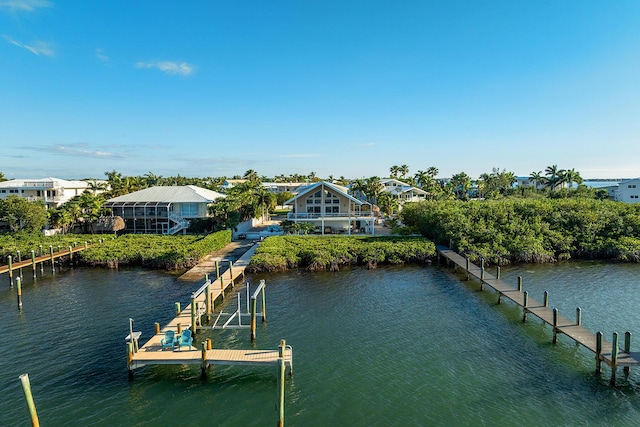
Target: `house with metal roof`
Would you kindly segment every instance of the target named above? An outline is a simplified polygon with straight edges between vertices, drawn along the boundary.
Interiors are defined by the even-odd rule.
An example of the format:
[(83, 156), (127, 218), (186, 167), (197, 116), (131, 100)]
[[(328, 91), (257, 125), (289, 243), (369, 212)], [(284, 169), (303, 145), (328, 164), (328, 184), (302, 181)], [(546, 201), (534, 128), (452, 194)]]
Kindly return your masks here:
[(395, 197), (401, 204), (405, 202), (417, 202), (426, 200), (428, 193), (420, 188), (415, 187), (394, 178), (389, 178), (387, 179), (382, 179), (381, 182), (384, 187), (384, 191), (389, 193)]
[(625, 180), (619, 183), (615, 196), (616, 200), (621, 201), (627, 203), (640, 203), (640, 178)]
[(175, 234), (181, 231), (185, 233), (189, 225), (189, 220), (210, 217), (209, 208), (217, 199), (227, 197), (221, 193), (191, 185), (185, 186), (160, 186), (152, 187), (110, 199), (102, 206), (110, 210), (112, 215), (122, 217), (125, 223), (124, 232), (148, 234)]
[(292, 206), (287, 219), (294, 222), (308, 222), (313, 223), (319, 233), (324, 234), (344, 233), (348, 234), (357, 233), (365, 233), (374, 234), (374, 214), (370, 204), (357, 199), (349, 195), (346, 188), (322, 181), (299, 189), (299, 193), (284, 204)]

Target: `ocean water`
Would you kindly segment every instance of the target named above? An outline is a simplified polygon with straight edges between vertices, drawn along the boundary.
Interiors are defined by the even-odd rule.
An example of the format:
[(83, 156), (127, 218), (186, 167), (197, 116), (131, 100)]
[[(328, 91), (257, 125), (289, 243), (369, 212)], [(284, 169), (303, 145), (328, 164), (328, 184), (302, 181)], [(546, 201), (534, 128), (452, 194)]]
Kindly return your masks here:
[[(252, 345), (248, 330), (220, 331), (199, 334), (196, 341), (211, 337), (216, 348), (276, 348), (281, 338), (294, 347), (294, 377), (286, 379), (286, 426), (459, 425), (515, 426), (634, 425), (640, 424), (640, 376), (633, 370), (627, 379), (620, 372), (617, 386), (609, 387), (609, 372), (595, 376), (593, 355), (562, 337), (557, 345), (551, 344), (551, 330), (533, 319), (522, 324), (520, 310), (506, 303), (496, 305), (497, 297), (447, 268), (434, 265), (353, 269), (332, 273), (293, 272), (249, 276), (250, 282), (267, 281), (267, 324), (258, 326), (258, 340)], [(124, 338), (128, 333), (128, 318), (134, 318), (134, 329), (142, 331), (142, 343), (153, 331), (153, 322), (166, 323), (173, 315), (175, 300), (187, 305), (189, 294), (201, 283), (179, 282), (173, 275), (140, 269), (113, 270), (78, 268), (24, 283), (22, 312), (17, 312), (15, 291), (6, 286), (0, 290), (0, 322), (5, 330), (5, 341), (0, 347), (0, 376), (5, 392), (0, 402), (0, 426), (29, 426), (30, 420), (18, 375), (28, 373), (42, 426), (161, 426), (168, 425), (265, 426), (276, 424), (276, 368), (214, 366), (202, 380), (197, 366), (149, 366), (136, 370), (132, 381), (127, 376)], [(501, 270), (503, 278), (514, 281), (520, 275), (533, 298), (549, 289), (551, 303), (565, 315), (581, 305), (585, 326), (609, 335), (614, 331), (640, 330), (638, 284), (640, 265), (595, 263), (568, 263), (545, 266), (520, 266)], [(229, 293), (226, 304), (232, 309), (236, 299)]]

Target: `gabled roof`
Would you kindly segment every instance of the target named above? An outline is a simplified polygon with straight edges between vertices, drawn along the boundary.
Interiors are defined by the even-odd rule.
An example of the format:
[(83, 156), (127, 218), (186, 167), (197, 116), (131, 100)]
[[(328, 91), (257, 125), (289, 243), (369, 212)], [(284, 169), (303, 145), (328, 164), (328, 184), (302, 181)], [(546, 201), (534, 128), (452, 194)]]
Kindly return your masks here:
[(384, 192), (385, 191), (395, 195), (403, 193), (411, 192), (411, 191), (417, 194), (427, 195), (429, 193), (417, 187), (407, 186), (403, 186), (401, 187), (385, 188)]
[(630, 179), (619, 182), (619, 185), (626, 184), (632, 182), (638, 182), (640, 179), (640, 178), (632, 178), (634, 179)]
[(210, 190), (191, 185), (185, 186), (161, 186), (151, 187), (128, 194), (109, 199), (107, 203), (128, 202), (154, 202), (177, 203), (209, 203), (219, 198), (227, 197), (220, 193)]
[(395, 183), (398, 186), (403, 186), (410, 187), (410, 185), (409, 184), (399, 180), (395, 178), (384, 178), (380, 180), (381, 183), (386, 186), (391, 183)]
[(369, 203), (364, 202), (353, 197), (347, 194), (347, 188), (339, 186), (324, 181), (320, 181), (308, 186), (299, 188), (299, 193), (294, 197), (286, 201), (284, 204), (291, 204), (297, 199), (310, 193), (317, 191), (317, 189), (323, 186), (337, 194), (341, 195), (347, 198), (355, 203), (359, 205), (364, 205)]

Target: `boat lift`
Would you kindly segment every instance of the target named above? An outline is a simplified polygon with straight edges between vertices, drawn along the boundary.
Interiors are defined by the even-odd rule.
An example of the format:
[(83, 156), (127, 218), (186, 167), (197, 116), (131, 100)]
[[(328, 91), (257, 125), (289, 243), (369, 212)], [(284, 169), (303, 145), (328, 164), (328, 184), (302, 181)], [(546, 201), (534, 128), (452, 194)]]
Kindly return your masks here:
[[(250, 289), (250, 283), (246, 281), (245, 294), (246, 311), (242, 311), (242, 304), (241, 291), (237, 295), (237, 309), (233, 312), (220, 311), (217, 316), (212, 326), (207, 327), (214, 330), (233, 329), (251, 329), (251, 339), (256, 340), (256, 331), (257, 315), (261, 316), (263, 324), (266, 322), (266, 309), (265, 286), (265, 281), (262, 279), (252, 295)], [(261, 311), (257, 312), (257, 304), (258, 296), (261, 296)], [(243, 318), (249, 318), (249, 323), (243, 323)]]

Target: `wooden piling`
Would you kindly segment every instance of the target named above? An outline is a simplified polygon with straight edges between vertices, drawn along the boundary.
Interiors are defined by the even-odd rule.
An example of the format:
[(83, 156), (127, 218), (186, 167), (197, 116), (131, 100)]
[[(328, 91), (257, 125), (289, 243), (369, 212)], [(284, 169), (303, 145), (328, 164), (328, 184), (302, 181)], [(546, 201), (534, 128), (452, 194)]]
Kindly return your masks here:
[(181, 334), (182, 332), (182, 327), (181, 323), (177, 323), (176, 327), (177, 329), (177, 334)]
[(466, 280), (469, 281), (470, 279), (470, 274), (469, 270), (470, 266), (470, 262), (468, 257), (465, 257), (466, 261)]
[(161, 332), (160, 324), (157, 322), (155, 322), (154, 325), (154, 330), (155, 334), (160, 334)]
[(12, 261), (12, 257), (10, 254), (7, 258), (8, 265), (9, 283), (11, 288), (13, 288), (13, 278)]
[(22, 304), (21, 283), (21, 278), (17, 276), (16, 280), (17, 300), (18, 310), (21, 311), (22, 309)]
[(215, 263), (216, 277), (217, 280), (220, 276), (219, 263), (216, 259)]
[[(624, 352), (628, 354), (630, 354), (631, 350), (631, 332), (627, 331), (626, 333), (625, 331), (625, 337)], [(630, 372), (630, 367), (626, 365), (623, 369), (626, 378), (628, 376)]]
[(576, 325), (580, 326), (582, 323), (582, 316), (581, 309), (582, 308), (578, 307), (576, 309)]
[[(18, 250), (16, 251), (17, 255), (17, 261), (19, 264), (22, 260), (21, 258), (21, 254), (20, 250)], [(22, 280), (23, 278), (23, 271), (22, 267), (20, 267), (18, 268), (19, 276)]]
[(128, 341), (126, 345), (127, 349), (127, 357), (128, 373), (129, 379), (133, 378), (133, 358), (134, 352), (133, 347), (133, 343), (132, 341)]
[(522, 288), (523, 280), (521, 276), (518, 276), (518, 291), (522, 292)]
[(208, 321), (212, 312), (211, 307), (211, 288), (208, 274), (205, 274), (205, 283), (207, 284), (205, 290), (205, 304), (207, 319)]
[(548, 291), (546, 291), (544, 292), (543, 303), (544, 307), (548, 307), (549, 299), (549, 295)]
[(190, 327), (193, 336), (195, 337), (196, 331), (196, 299), (192, 297), (190, 306), (191, 308), (191, 329)]
[(596, 368), (595, 373), (600, 375), (601, 371), (602, 361), (602, 357), (603, 333), (599, 331), (596, 334), (596, 350), (595, 354), (596, 364)]
[(234, 285), (233, 270), (233, 261), (230, 260), (229, 263), (230, 280), (230, 284), (232, 287), (233, 289)]
[(501, 277), (501, 270), (500, 266), (496, 266), (496, 277), (499, 281)]
[(610, 385), (614, 386), (616, 381), (617, 362), (618, 350), (618, 333), (614, 332), (613, 334), (611, 354), (611, 374)]
[(31, 390), (29, 377), (27, 373), (26, 373), (19, 376), (23, 389), (28, 409), (30, 414), (31, 422), (32, 427), (39, 427), (39, 420), (37, 414), (36, 407), (33, 398)]
[(552, 343), (557, 343), (557, 333), (558, 315), (559, 313), (557, 308), (554, 308), (553, 311), (553, 338)]
[(35, 257), (35, 251), (33, 250), (31, 250), (31, 260), (32, 264), (33, 276), (34, 282), (36, 279), (36, 270), (37, 272)]
[(224, 290), (225, 290), (224, 283), (224, 279), (221, 275), (219, 279), (220, 279), (221, 290), (221, 294), (220, 294), (223, 300), (225, 299)]
[(181, 313), (181, 309), (180, 304), (179, 302), (175, 302), (175, 308), (176, 316), (179, 316)]
[(68, 247), (69, 257), (69, 265), (71, 269), (73, 266), (73, 250), (72, 246), (70, 246)]
[(39, 256), (43, 256), (44, 255), (43, 250), (43, 246), (41, 245), (39, 245)]
[(484, 266), (481, 267), (480, 284), (480, 290), (482, 291), (484, 287), (484, 283), (485, 273)]
[(523, 316), (522, 321), (525, 322), (527, 321), (527, 317), (528, 309), (527, 311), (528, 301), (528, 293), (526, 290), (523, 295)]
[(54, 254), (54, 250), (52, 245), (50, 245), (50, 257), (52, 272), (52, 274), (55, 273), (55, 263)]
[(285, 408), (284, 410), (285, 402), (285, 373), (286, 369), (285, 358), (285, 352), (286, 344), (285, 340), (281, 340), (279, 348), (279, 356), (278, 365), (279, 369), (278, 376), (278, 385), (279, 397), (277, 406), (278, 410), (278, 427), (284, 427)]
[(250, 331), (250, 335), (251, 341), (255, 341), (256, 339), (256, 326), (257, 320), (256, 322), (257, 312), (257, 300), (258, 299), (253, 296), (252, 295), (251, 302), (251, 310)]
[(206, 356), (207, 352), (207, 343), (208, 342), (204, 341), (201, 344), (202, 348), (201, 353), (201, 379), (202, 379), (206, 378), (207, 366), (207, 360)]
[(266, 295), (265, 293), (266, 285), (264, 285), (261, 292), (261, 305), (262, 319), (262, 323), (266, 323)]
[(211, 338), (207, 338), (205, 342), (206, 342), (206, 346), (207, 350), (212, 350), (212, 340)]

